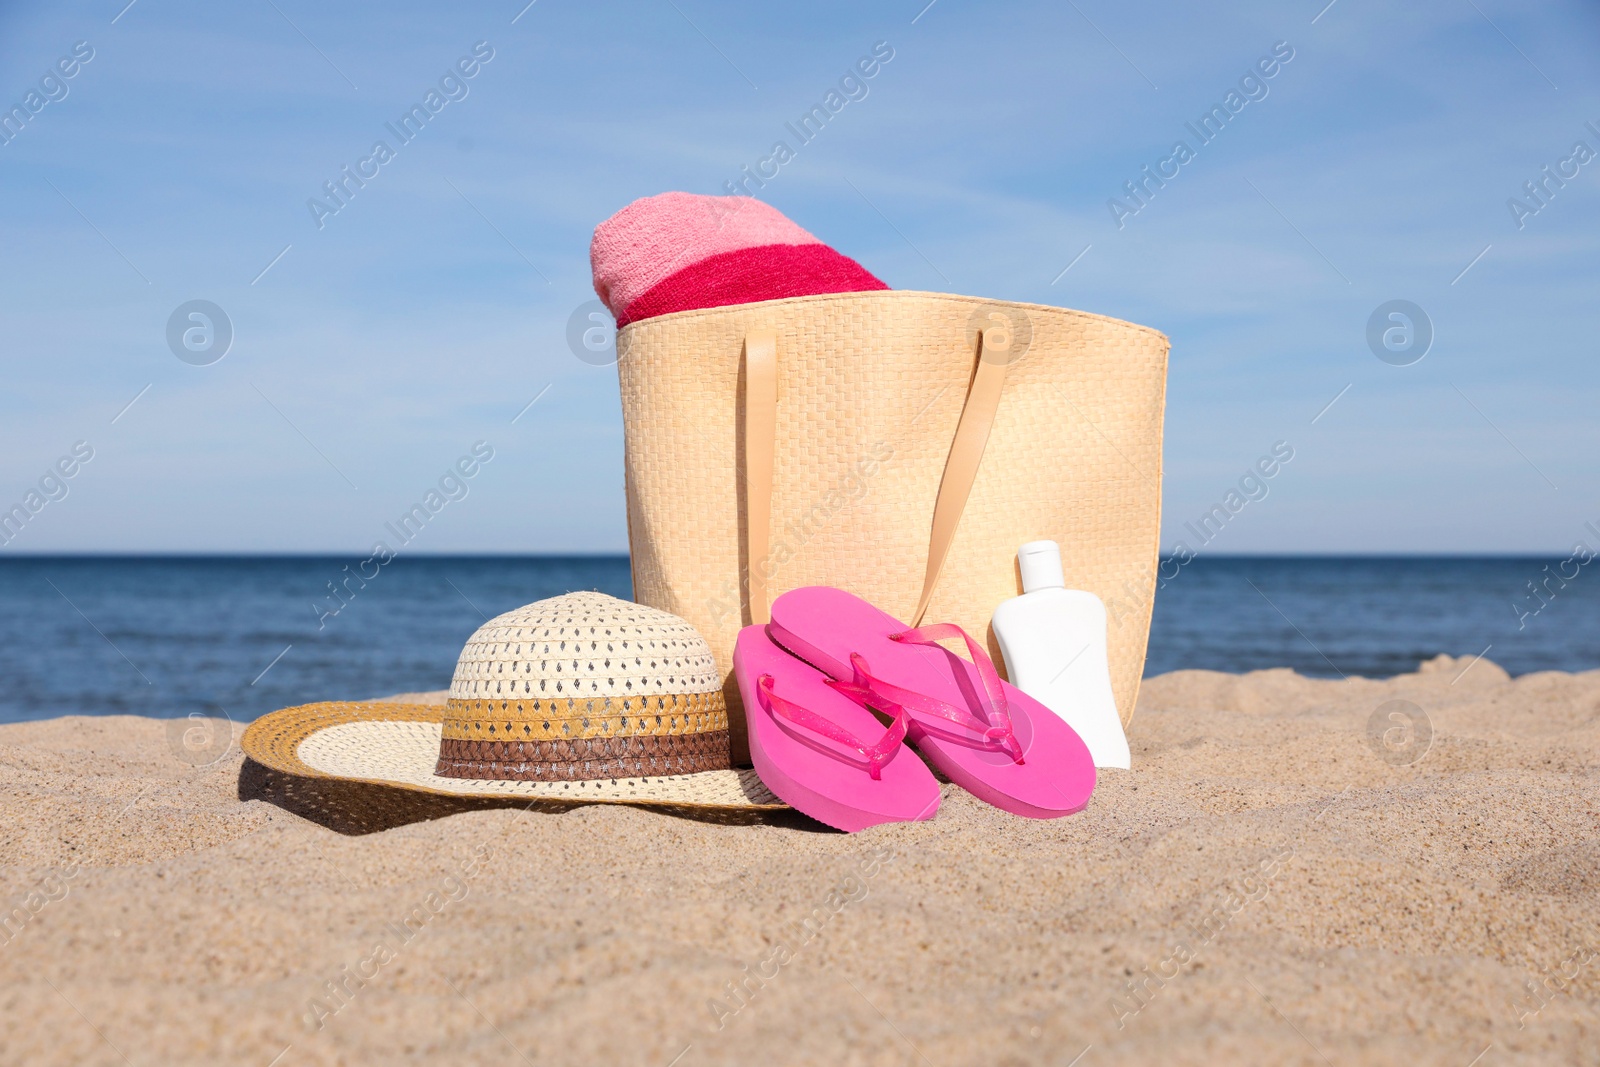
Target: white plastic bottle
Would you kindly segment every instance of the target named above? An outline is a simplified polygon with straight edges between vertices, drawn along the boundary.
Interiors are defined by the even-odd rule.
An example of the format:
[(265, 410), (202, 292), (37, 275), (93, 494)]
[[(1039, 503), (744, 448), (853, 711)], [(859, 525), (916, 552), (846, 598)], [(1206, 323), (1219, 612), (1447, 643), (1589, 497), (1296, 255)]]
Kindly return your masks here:
[(1066, 589), (1059, 547), (1053, 540), (1026, 543), (1017, 551), (1023, 594), (1000, 604), (991, 619), (1011, 683), (1055, 712), (1077, 732), (1089, 749), (1097, 767), (1131, 768), (1131, 754), (1117, 711), (1110, 681), (1107, 648), (1107, 616), (1103, 602), (1090, 592)]

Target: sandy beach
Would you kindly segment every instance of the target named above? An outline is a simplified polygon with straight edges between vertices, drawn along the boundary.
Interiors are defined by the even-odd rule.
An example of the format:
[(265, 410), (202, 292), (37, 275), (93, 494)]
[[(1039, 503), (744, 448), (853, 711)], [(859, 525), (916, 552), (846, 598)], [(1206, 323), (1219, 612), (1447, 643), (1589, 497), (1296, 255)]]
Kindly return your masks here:
[[(0, 728), (0, 872), (10, 909), (0, 944), (0, 1064), (677, 1064), (1006, 1064), (1221, 1063), (1471, 1065), (1600, 1062), (1600, 672), (1509, 676), (1489, 661), (1439, 659), (1393, 680), (1311, 680), (1282, 669), (1237, 676), (1187, 670), (1146, 681), (1131, 731), (1135, 771), (1105, 772), (1087, 812), (1036, 823), (1001, 814), (948, 785), (936, 820), (843, 836), (795, 815), (732, 824), (619, 806), (535, 809), (319, 789), (243, 765), (235, 739), (209, 767), (181, 762), (167, 721), (73, 716)], [(1388, 701), (1411, 701), (1420, 730), (1389, 717)]]

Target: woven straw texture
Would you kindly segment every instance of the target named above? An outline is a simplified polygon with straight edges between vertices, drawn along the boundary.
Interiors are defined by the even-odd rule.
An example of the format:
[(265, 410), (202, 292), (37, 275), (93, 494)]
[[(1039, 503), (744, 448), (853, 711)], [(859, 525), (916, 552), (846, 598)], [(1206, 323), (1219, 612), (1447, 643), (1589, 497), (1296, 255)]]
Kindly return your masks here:
[(529, 604), (488, 621), (469, 638), (460, 654), (448, 697), (437, 771), (454, 777), (559, 780), (692, 772), (730, 765), (727, 710), (714, 657), (705, 639), (687, 622), (660, 610), (595, 592), (575, 592)]
[(651, 777), (694, 773), (730, 767), (729, 737), (726, 730), (651, 736), (586, 737), (553, 741), (482, 741), (442, 738), (437, 773), (448, 777), (548, 781)]
[(731, 672), (731, 652), (738, 629), (749, 623), (743, 480), (741, 373), (744, 336), (754, 328), (778, 333), (778, 398), (770, 560), (764, 561), (772, 596), (812, 583), (842, 587), (905, 619), (914, 611), (923, 583), (935, 499), (974, 367), (977, 330), (1001, 320), (1012, 329), (1014, 354), (984, 458), (925, 622), (956, 621), (1000, 656), (988, 623), (997, 604), (1021, 592), (1014, 552), (1025, 541), (1047, 538), (1060, 542), (1068, 586), (1097, 593), (1110, 609), (1109, 648), (1114, 695), (1125, 723), (1133, 710), (1144, 659), (1157, 563), (1167, 338), (1153, 329), (1072, 310), (940, 294), (889, 291), (806, 297), (674, 314), (631, 324), (618, 337), (633, 580), (636, 599), (688, 620), (710, 643), (728, 702), (735, 761), (747, 759), (739, 694)]
[(279, 710), (254, 721), (240, 743), (247, 757), (267, 768), (299, 777), (364, 782), (456, 797), (497, 797), (722, 809), (780, 809), (785, 807), (760, 781), (754, 771), (725, 769), (668, 777), (566, 781), (487, 780), (439, 776), (433, 772), (440, 750), (444, 706), (382, 703), (324, 703)]

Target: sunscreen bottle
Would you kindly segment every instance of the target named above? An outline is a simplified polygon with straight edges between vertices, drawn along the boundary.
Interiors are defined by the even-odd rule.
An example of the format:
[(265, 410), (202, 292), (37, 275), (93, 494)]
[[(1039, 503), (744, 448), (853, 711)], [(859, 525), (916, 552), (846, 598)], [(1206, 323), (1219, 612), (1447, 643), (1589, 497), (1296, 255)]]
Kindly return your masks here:
[(1025, 543), (1017, 552), (1023, 594), (999, 604), (991, 622), (1012, 684), (1052, 710), (1072, 727), (1087, 745), (1097, 767), (1131, 768), (1131, 754), (1115, 704), (1109, 677), (1106, 610), (1100, 598), (1090, 592), (1066, 589), (1059, 546), (1052, 540)]

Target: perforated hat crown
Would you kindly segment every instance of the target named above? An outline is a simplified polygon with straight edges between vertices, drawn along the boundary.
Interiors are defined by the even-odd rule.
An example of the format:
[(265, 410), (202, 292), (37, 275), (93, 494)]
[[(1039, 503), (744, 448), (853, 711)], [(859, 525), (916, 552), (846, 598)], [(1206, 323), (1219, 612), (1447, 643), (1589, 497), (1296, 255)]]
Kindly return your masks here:
[(536, 602), (489, 620), (472, 635), (461, 652), (449, 692), (436, 773), (445, 777), (504, 780), (569, 781), (680, 775), (730, 767), (727, 714), (719, 674), (708, 642), (687, 622), (666, 612), (594, 592), (576, 592)]

